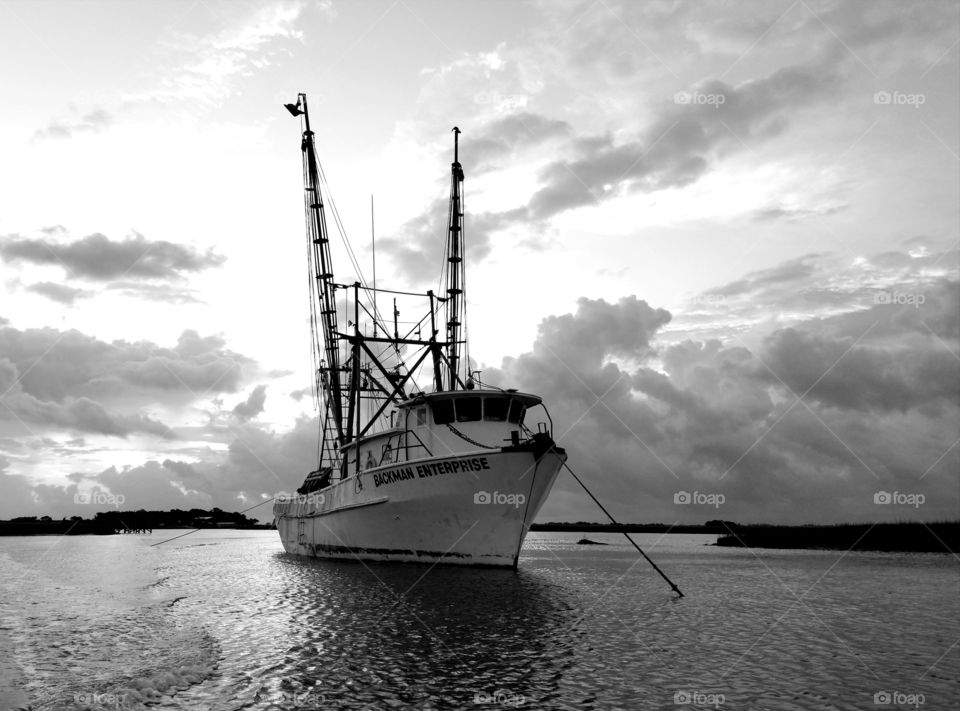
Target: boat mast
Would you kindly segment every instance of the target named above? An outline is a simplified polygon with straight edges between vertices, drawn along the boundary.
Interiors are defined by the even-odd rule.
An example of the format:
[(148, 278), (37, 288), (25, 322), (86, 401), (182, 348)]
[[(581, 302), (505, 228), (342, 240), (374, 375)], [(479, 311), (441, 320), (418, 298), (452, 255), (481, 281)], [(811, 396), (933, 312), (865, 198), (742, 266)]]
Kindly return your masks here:
[[(284, 105), (293, 116), (303, 116), (303, 133), (302, 142), (307, 240), (311, 258), (311, 270), (316, 283), (317, 297), (319, 302), (325, 360), (318, 365), (318, 372), (327, 403), (327, 416), (332, 419), (338, 444), (345, 443), (338, 326), (332, 263), (314, 140), (314, 134), (310, 127), (306, 95), (300, 92), (296, 104)], [(327, 431), (327, 423), (324, 423), (324, 435)]]
[(459, 362), (460, 329), (462, 324), (464, 272), (463, 220), (464, 216), (461, 201), (461, 193), (464, 174), (458, 159), (458, 139), (460, 132), (459, 127), (454, 127), (454, 160), (451, 166), (451, 184), (447, 244), (447, 335), (447, 356), (449, 371), (448, 390), (456, 390), (460, 380), (458, 376)]

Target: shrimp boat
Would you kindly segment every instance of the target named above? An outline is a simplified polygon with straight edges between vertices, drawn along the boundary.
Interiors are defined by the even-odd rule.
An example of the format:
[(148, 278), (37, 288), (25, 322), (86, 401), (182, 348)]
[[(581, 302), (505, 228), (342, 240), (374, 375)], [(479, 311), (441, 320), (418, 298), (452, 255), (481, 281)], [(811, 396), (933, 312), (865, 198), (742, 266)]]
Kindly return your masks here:
[[(340, 221), (317, 156), (305, 94), (299, 94), (296, 104), (284, 105), (301, 122), (311, 334), (315, 371), (314, 392), (319, 413), (317, 469), (309, 473), (295, 495), (277, 497), (273, 515), (286, 552), (308, 557), (435, 563), (516, 568), (524, 539), (567, 457), (555, 442), (551, 417), (537, 395), (483, 385), (477, 371), (471, 373), (466, 331), (463, 188), (464, 174), (459, 159), (459, 128), (454, 128), (454, 151), (441, 292), (417, 293), (376, 288), (360, 281), (337, 283), (333, 271), (324, 197), (338, 226)], [(401, 321), (397, 297), (415, 301), (419, 321)], [(386, 296), (393, 299), (392, 320), (383, 318), (377, 305)], [(349, 316), (345, 330), (338, 324)]]

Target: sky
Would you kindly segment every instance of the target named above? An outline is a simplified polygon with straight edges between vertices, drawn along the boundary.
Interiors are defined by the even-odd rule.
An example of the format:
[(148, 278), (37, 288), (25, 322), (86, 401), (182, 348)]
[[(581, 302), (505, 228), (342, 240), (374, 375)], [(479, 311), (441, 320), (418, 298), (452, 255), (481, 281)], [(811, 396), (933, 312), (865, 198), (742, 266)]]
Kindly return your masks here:
[[(297, 487), (316, 461), (317, 414), (306, 391), (311, 381), (299, 125), (281, 106), (307, 93), (319, 154), (348, 237), (368, 280), (372, 274), (371, 198), (374, 203), (378, 285), (403, 290), (434, 288), (440, 274), (454, 124), (459, 127), (465, 191), (470, 353), (484, 381), (542, 395), (570, 464), (619, 520), (662, 523), (956, 520), (960, 511), (960, 98), (960, 8), (955, 2), (417, 2), (1, 1), (0, 6), (0, 489), (0, 519), (21, 515), (86, 516), (111, 508), (248, 508)], [(603, 516), (563, 473), (538, 520), (599, 521)], [(345, 250), (335, 242), (333, 257), (339, 280), (353, 281)], [(269, 503), (250, 512), (269, 521)]]

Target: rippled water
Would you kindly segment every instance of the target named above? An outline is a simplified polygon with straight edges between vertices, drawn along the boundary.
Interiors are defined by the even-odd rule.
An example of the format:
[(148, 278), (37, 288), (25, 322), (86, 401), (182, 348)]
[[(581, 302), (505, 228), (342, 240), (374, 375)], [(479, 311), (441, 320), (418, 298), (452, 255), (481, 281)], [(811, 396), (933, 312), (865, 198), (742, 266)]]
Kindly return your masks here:
[(611, 546), (577, 546), (577, 535), (531, 534), (517, 571), (311, 561), (284, 555), (275, 532), (208, 531), (149, 547), (171, 534), (157, 531), (151, 536), (0, 538), (0, 695), (8, 707), (56, 708), (309, 709), (421, 708), (674, 709), (696, 706), (735, 709), (880, 709), (873, 696), (888, 693), (898, 708), (960, 708), (960, 567), (953, 556), (811, 551), (749, 551), (706, 546), (714, 537), (637, 535), (638, 540), (688, 596), (679, 601), (641, 558), (614, 536), (590, 536)]

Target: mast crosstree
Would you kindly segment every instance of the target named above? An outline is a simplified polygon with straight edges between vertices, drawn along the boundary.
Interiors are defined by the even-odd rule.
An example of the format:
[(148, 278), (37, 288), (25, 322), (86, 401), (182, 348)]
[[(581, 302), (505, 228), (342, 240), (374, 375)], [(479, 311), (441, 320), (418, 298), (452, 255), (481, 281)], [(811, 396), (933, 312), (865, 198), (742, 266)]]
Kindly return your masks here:
[[(398, 332), (395, 306), (393, 337), (384, 324), (380, 336), (375, 325), (372, 336), (360, 329), (361, 308), (376, 325), (379, 317), (374, 304), (372, 313), (360, 303), (360, 291), (407, 294), (359, 284), (339, 284), (335, 282), (321, 184), (322, 174), (311, 129), (306, 94), (300, 93), (295, 104), (284, 104), (293, 116), (302, 118), (303, 132), (301, 145), (305, 196), (306, 232), (310, 271), (310, 312), (315, 369), (315, 388), (323, 416), (318, 471), (338, 472), (340, 477), (348, 476), (348, 458), (341, 455), (346, 447), (367, 434), (385, 418), (387, 407), (405, 402), (418, 389), (412, 377), (432, 357), (432, 378), (436, 391), (464, 389), (464, 379), (459, 376), (465, 309), (465, 281), (462, 190), (464, 175), (459, 160), (459, 128), (454, 128), (454, 159), (451, 165), (451, 188), (447, 228), (445, 298), (440, 298), (431, 291), (424, 295), (429, 301), (429, 312), (406, 335)], [(337, 288), (353, 294), (351, 331), (343, 333), (338, 324)], [(445, 339), (438, 340), (437, 311), (442, 303), (445, 308)], [(429, 319), (429, 338), (423, 339), (418, 334)], [(396, 364), (384, 363), (384, 357), (394, 352)]]

